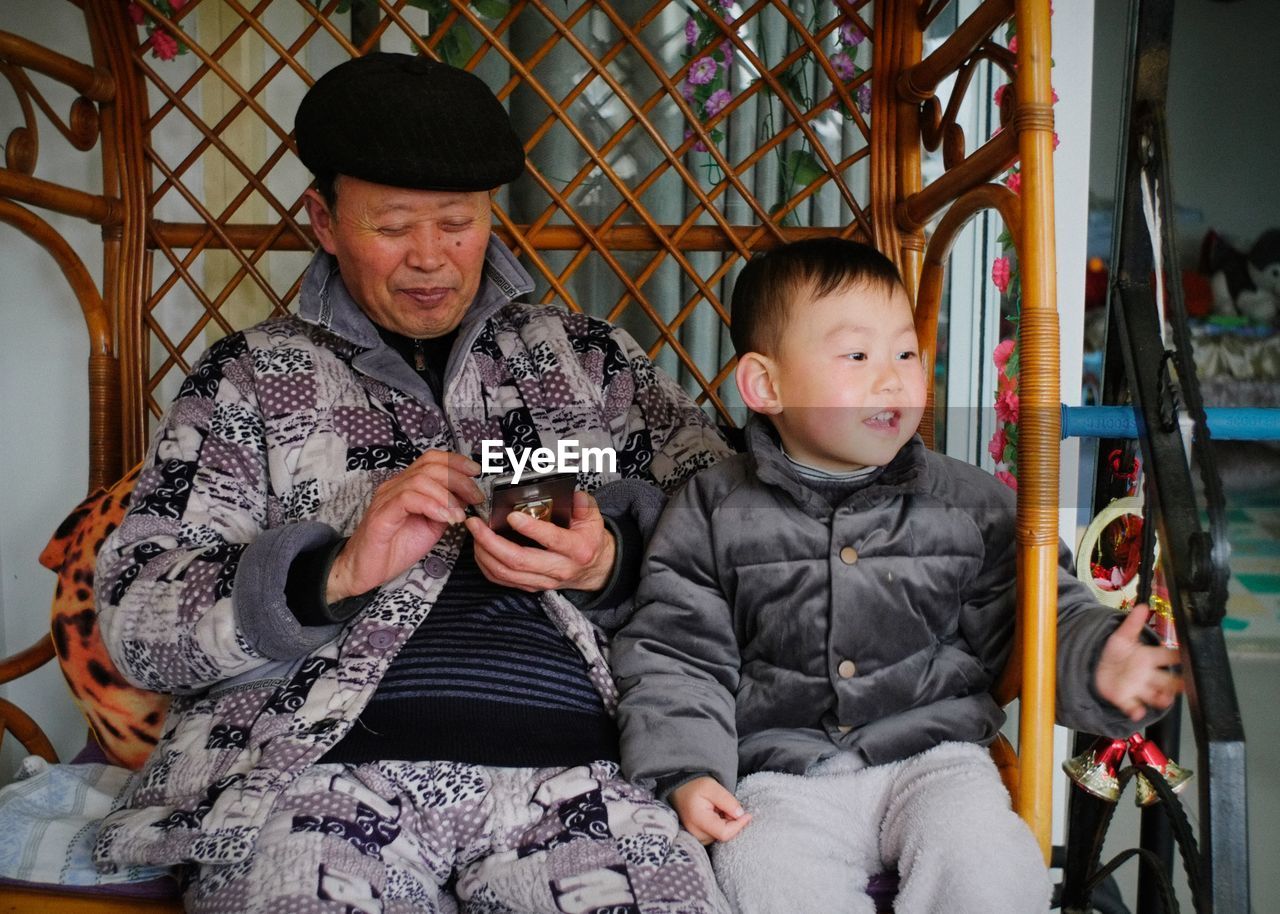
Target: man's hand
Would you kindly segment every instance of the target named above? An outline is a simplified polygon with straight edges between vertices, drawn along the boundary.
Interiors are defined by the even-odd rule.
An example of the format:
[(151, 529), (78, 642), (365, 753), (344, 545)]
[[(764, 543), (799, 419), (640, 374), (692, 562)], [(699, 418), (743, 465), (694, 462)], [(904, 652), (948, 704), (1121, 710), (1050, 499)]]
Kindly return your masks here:
[(1181, 678), (1169, 669), (1179, 662), (1178, 652), (1169, 648), (1147, 645), (1142, 641), (1141, 632), (1151, 610), (1145, 604), (1134, 607), (1120, 626), (1113, 632), (1104, 645), (1095, 674), (1095, 685), (1099, 694), (1135, 721), (1141, 720), (1151, 709), (1163, 709), (1170, 706), (1182, 687)]
[(712, 777), (702, 776), (690, 781), (673, 790), (669, 798), (684, 828), (701, 843), (725, 842), (736, 836), (751, 820), (735, 796)]
[(588, 591), (600, 590), (608, 581), (615, 561), (615, 544), (604, 523), (594, 498), (584, 492), (575, 492), (570, 527), (566, 529), (520, 512), (509, 513), (508, 520), (515, 531), (541, 544), (544, 548), (522, 546), (494, 532), (479, 518), (467, 518), (466, 525), (474, 538), (476, 563), (486, 577), (494, 583), (530, 592), (567, 588)]
[(328, 580), (326, 599), (330, 603), (371, 590), (393, 579), (423, 558), (438, 541), (448, 527), (465, 519), (464, 505), (483, 502), (483, 495), (471, 478), (480, 474), (481, 467), (461, 454), (430, 449), (399, 474), (378, 487), (368, 508), (349, 540), (334, 562)]

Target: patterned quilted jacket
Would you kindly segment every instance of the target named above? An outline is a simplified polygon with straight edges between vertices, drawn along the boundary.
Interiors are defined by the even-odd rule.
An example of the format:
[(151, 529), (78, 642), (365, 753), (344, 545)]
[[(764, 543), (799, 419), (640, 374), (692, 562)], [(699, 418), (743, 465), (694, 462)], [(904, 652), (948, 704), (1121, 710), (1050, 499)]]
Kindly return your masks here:
[[(483, 439), (501, 439), (506, 447), (554, 447), (560, 438), (617, 450), (617, 475), (580, 474), (579, 485), (593, 491), (627, 477), (648, 480), (669, 491), (728, 451), (705, 416), (624, 332), (587, 316), (513, 302), (533, 284), (508, 250), (494, 239), (487, 254), (485, 280), (462, 324), (445, 374), (444, 410), (437, 407), (427, 386), (380, 337), (348, 294), (332, 258), (319, 252), (304, 279), (298, 316), (273, 319), (215, 343), (185, 380), (160, 428), (136, 488), (130, 514), (102, 546), (97, 571), (97, 597), (103, 636), (121, 673), (143, 687), (176, 695), (158, 747), (135, 778), (124, 807), (106, 820), (94, 852), (98, 864), (236, 861), (247, 856), (275, 798), (301, 770), (338, 741), (363, 709), (397, 650), (422, 620), (447, 580), (464, 532), (454, 527), (421, 562), (384, 587), (362, 613), (343, 626), (300, 627), (284, 602), (284, 580), (294, 555), (353, 529), (377, 486), (432, 447), (479, 456)], [(595, 627), (558, 592), (542, 596), (548, 614), (581, 653), (607, 708), (614, 710), (616, 695)]]

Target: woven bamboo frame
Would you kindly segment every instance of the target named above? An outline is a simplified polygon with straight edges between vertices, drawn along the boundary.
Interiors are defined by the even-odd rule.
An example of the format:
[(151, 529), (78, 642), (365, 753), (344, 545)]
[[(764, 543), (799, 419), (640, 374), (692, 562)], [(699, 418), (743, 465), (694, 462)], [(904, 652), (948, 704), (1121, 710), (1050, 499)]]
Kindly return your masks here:
[[(239, 20), (226, 34), (202, 46), (193, 27), (203, 0), (189, 2), (170, 20), (147, 0), (137, 2), (158, 27), (188, 45), (186, 71), (148, 56), (145, 40), (118, 0), (74, 0), (84, 10), (93, 60), (77, 62), (0, 31), (0, 72), (18, 91), (29, 123), (33, 104), (57, 123), (65, 140), (102, 156), (103, 193), (94, 195), (32, 176), (39, 144), (13, 144), (0, 171), (0, 219), (31, 236), (57, 261), (84, 313), (91, 338), (91, 489), (111, 481), (140, 458), (164, 379), (185, 373), (208, 328), (234, 329), (224, 310), (247, 282), (275, 313), (287, 309), (298, 293), (298, 277), (272, 277), (269, 257), (310, 250), (313, 236), (300, 221), (301, 185), (282, 197), (278, 177), (299, 170), (290, 131), (271, 114), (269, 95), (276, 80), (311, 83), (304, 52), (313, 43), (357, 55), (396, 35), (422, 53), (437, 54), (451, 28), (466, 28), (479, 38), (468, 67), (498, 66), (508, 74), (497, 95), (535, 99), (546, 113), (526, 139), (532, 163), (551, 140), (575, 143), (582, 160), (572, 174), (552, 181), (534, 165), (525, 180), (541, 207), (521, 221), (496, 205), (494, 230), (519, 252), (540, 282), (542, 298), (582, 308), (574, 282), (589, 266), (614, 278), (620, 297), (597, 310), (605, 317), (642, 314), (653, 324), (651, 354), (670, 351), (704, 403), (725, 414), (719, 389), (732, 372), (732, 360), (700, 365), (680, 339), (683, 325), (709, 314), (722, 324), (730, 319), (720, 293), (735, 267), (754, 251), (787, 240), (827, 233), (873, 241), (899, 264), (914, 302), (926, 358), (932, 365), (943, 273), (955, 233), (977, 211), (996, 209), (1014, 234), (1023, 270), (1021, 435), (1018, 508), (1020, 648), (999, 690), (1003, 700), (1022, 688), (1015, 803), (1048, 851), (1055, 631), (1058, 451), (1058, 354), (1054, 272), (1048, 0), (987, 0), (926, 58), (922, 35), (948, 5), (947, 0), (879, 0), (871, 22), (867, 0), (838, 0), (836, 15), (808, 26), (785, 2), (747, 2), (731, 28), (706, 0), (683, 3), (719, 24), (694, 52), (729, 41), (738, 65), (759, 74), (714, 116), (703, 116), (682, 94), (686, 65), (665, 63), (650, 43), (673, 0), (657, 0), (631, 22), (609, 3), (556, 4), (519, 0), (500, 21), (485, 20), (461, 0), (425, 39), (414, 26), (407, 0), (372, 0), (375, 26), (356, 45), (334, 16), (339, 1), (219, 0)], [(1006, 105), (1006, 129), (969, 153), (955, 122), (957, 103), (941, 109), (934, 92), (953, 73), (962, 93), (975, 66), (985, 60), (1016, 74), (1015, 101)], [(758, 171), (785, 148), (808, 148), (821, 172), (817, 180), (766, 206), (751, 185)], [(30, 207), (68, 214), (103, 226), (105, 272), (98, 283)], [(745, 155), (715, 142), (713, 133), (768, 92), (786, 121)], [(835, 30), (845, 17), (863, 31), (871, 48), (867, 70), (844, 82), (830, 59)], [(598, 143), (574, 118), (586, 98), (609, 92), (626, 113)], [(208, 205), (192, 175), (217, 156), (241, 182), (220, 206)], [(766, 60), (746, 34), (749, 22), (767, 14), (790, 27), (794, 44)], [(81, 94), (65, 125), (21, 73), (40, 72)], [(683, 298), (665, 319), (649, 300), (645, 285), (670, 264), (683, 277)], [(688, 203), (684, 217), (672, 223), (651, 214), (646, 197), (667, 180), (679, 180)], [(244, 85), (222, 62), (247, 40), (259, 43), (268, 62)], [(263, 138), (264, 154), (249, 164), (222, 137), (242, 119), (251, 119)], [(557, 54), (567, 53), (580, 65), (570, 88), (556, 97), (540, 78)], [(803, 62), (824, 79), (822, 97), (796, 100), (786, 86), (789, 72)], [(0, 664), (0, 682), (10, 681), (53, 655), (46, 641)], [(292, 34), (273, 35), (263, 23), (273, 2), (295, 5), (306, 21)], [(797, 216), (825, 192), (846, 216), (839, 224), (796, 225)], [(612, 208), (589, 220), (574, 201), (594, 179), (611, 194)], [(535, 17), (547, 34), (517, 56), (506, 44), (521, 17)], [(195, 103), (195, 91), (217, 83), (233, 102), (208, 123)], [(858, 148), (834, 152), (823, 139), (832, 104), (844, 113), (843, 129)], [(653, 159), (650, 170), (624, 175), (617, 166), (619, 149), (642, 143)], [(213, 254), (229, 258), (233, 267), (223, 287), (204, 288), (200, 266)], [(179, 122), (197, 136), (179, 155), (166, 156), (156, 143)], [(184, 327), (167, 328), (165, 311), (176, 296), (196, 303), (197, 317)], [(992, 35), (1016, 14), (1019, 42), (1016, 62)], [(987, 183), (1020, 158), (1022, 195)], [(946, 170), (927, 186), (922, 179), (922, 155), (941, 147)], [(656, 115), (675, 109), (690, 132), (685, 138), (663, 134)], [(653, 87), (632, 95), (615, 71), (624, 61)], [(591, 46), (579, 34), (588, 15), (614, 38)], [(699, 142), (719, 178), (705, 182), (692, 167)], [(245, 222), (236, 213), (249, 204), (267, 208), (268, 220)], [(870, 83), (870, 116), (858, 109), (858, 91)], [(845, 178), (865, 168), (865, 198)], [(726, 216), (726, 200), (748, 213), (748, 220)], [(710, 269), (692, 255), (720, 255)]]

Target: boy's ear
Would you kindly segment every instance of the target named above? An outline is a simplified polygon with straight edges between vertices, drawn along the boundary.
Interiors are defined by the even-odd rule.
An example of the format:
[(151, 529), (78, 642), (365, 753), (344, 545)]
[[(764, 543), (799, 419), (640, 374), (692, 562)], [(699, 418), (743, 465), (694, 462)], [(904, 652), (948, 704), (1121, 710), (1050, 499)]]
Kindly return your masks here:
[(759, 353), (749, 352), (740, 357), (735, 374), (736, 384), (744, 402), (752, 411), (764, 414), (775, 415), (782, 411), (782, 405), (774, 376), (775, 366), (771, 359)]

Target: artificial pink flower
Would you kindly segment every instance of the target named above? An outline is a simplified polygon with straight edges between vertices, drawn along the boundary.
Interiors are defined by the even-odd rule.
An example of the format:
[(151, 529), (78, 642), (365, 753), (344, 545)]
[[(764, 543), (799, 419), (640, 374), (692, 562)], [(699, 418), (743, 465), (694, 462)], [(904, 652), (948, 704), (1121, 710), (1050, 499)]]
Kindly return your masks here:
[(1004, 83), (997, 87), (994, 92), (993, 97), (994, 102), (998, 106), (1002, 106), (1004, 96), (1009, 88), (1009, 83)]
[(864, 41), (865, 37), (864, 33), (850, 20), (845, 20), (839, 28), (838, 33), (839, 41), (843, 44), (850, 47), (855, 47), (859, 45)]
[(1011, 37), (1008, 43), (1008, 49), (1011, 53), (1016, 54), (1018, 45), (1017, 44), (1017, 35)]
[(1058, 133), (1055, 131), (1053, 135), (1053, 148), (1056, 152), (1060, 144), (1060, 139)]
[(865, 116), (870, 114), (872, 101), (872, 91), (870, 83), (865, 83), (858, 89), (857, 96), (857, 104), (861, 113)]
[(991, 277), (993, 282), (1001, 294), (1005, 293), (1009, 286), (1011, 278), (1011, 265), (1008, 257), (998, 257), (993, 263)]
[(1051, 89), (1052, 99), (1052, 103), (1055, 104), (1059, 101), (1059, 96), (1055, 89)]
[(178, 54), (178, 44), (175, 38), (165, 31), (157, 30), (151, 34), (149, 41), (153, 56), (166, 61), (171, 60)]
[(1007, 471), (1001, 470), (994, 473), (995, 477), (1016, 492), (1018, 488), (1017, 478)]
[(1016, 424), (1019, 418), (1020, 406), (1019, 395), (1011, 389), (1005, 389), (998, 394), (995, 403), (995, 411), (998, 420), (1003, 423)]
[(1005, 181), (1006, 186), (1015, 193), (1020, 193), (1021, 181), (1021, 176), (1020, 171), (1014, 171), (1009, 174)]
[[(693, 151), (700, 152), (709, 152), (708, 148), (704, 142), (699, 138), (692, 146)], [(686, 141), (694, 137), (694, 131), (690, 128), (686, 128), (684, 132), (684, 138)]]
[(837, 74), (843, 81), (847, 82), (853, 79), (856, 74), (856, 68), (852, 60), (844, 51), (831, 55), (830, 60)]
[(1016, 345), (1015, 339), (1004, 339), (995, 348), (993, 352), (993, 361), (998, 371), (1003, 372)]
[(175, 13), (182, 9), (187, 4), (188, 0), (169, 0), (171, 8)]
[(127, 15), (134, 24), (139, 26), (143, 25), (145, 18), (145, 12), (139, 4), (135, 2), (130, 2), (126, 8)]
[(988, 450), (993, 459), (998, 463), (1002, 462), (1004, 453), (1007, 443), (1007, 436), (1003, 427), (998, 429), (991, 439), (988, 446)]
[(713, 117), (721, 112), (731, 99), (732, 96), (728, 89), (721, 88), (712, 93), (705, 102), (704, 109), (706, 116)]
[(734, 46), (732, 40), (727, 38), (720, 44), (720, 51), (723, 58), (722, 65), (725, 70), (729, 69), (733, 63), (734, 51)]
[(686, 20), (685, 29), (686, 44), (692, 47), (696, 44), (700, 35), (700, 30), (696, 21), (691, 17)]
[(695, 60), (690, 66), (687, 79), (690, 84), (697, 85), (704, 85), (711, 82), (715, 77), (719, 69), (717, 64), (710, 56), (703, 56)]

